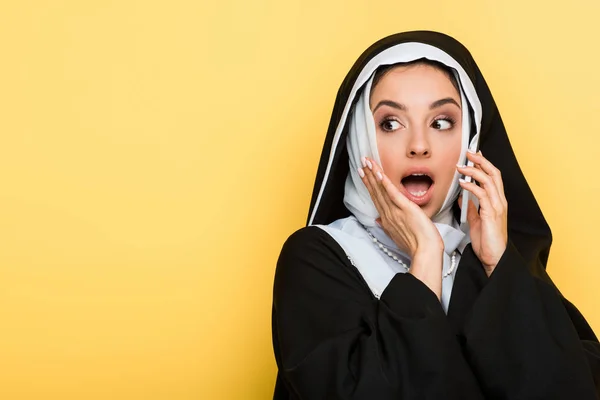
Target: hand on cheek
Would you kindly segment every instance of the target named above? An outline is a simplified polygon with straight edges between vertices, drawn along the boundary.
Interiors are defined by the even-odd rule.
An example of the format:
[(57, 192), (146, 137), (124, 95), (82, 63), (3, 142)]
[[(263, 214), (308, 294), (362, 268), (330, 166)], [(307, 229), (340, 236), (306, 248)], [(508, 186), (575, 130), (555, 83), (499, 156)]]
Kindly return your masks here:
[(374, 160), (363, 158), (363, 167), (358, 172), (369, 192), (380, 217), (378, 222), (387, 235), (395, 242), (398, 247), (409, 254), (412, 260), (410, 269), (410, 273), (426, 285), (440, 298), (441, 294), (442, 266), (444, 243), (436, 227), (420, 207), (406, 198), (393, 184)]

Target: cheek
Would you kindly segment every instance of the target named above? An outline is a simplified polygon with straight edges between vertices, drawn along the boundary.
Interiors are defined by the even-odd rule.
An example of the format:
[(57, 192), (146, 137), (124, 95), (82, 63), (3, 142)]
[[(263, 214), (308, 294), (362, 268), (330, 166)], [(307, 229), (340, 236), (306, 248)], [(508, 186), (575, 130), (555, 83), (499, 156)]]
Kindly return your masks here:
[(441, 178), (439, 182), (445, 190), (450, 186), (456, 171), (456, 165), (459, 161), (461, 146), (461, 139), (460, 135), (457, 135), (451, 139), (440, 145), (438, 155), (439, 155), (438, 162), (440, 177)]
[(453, 172), (456, 168), (456, 164), (459, 163), (460, 152), (461, 148), (460, 143), (456, 146), (454, 146), (448, 149), (448, 150), (444, 155), (443, 163), (447, 168)]
[(390, 179), (395, 180), (397, 174), (401, 167), (400, 162), (403, 148), (402, 143), (398, 143), (398, 141), (391, 140), (391, 138), (382, 138), (378, 134), (377, 140), (378, 150), (381, 162), (381, 166)]
[(443, 166), (450, 168), (454, 172), (456, 165), (460, 160), (459, 159), (461, 148), (461, 143), (462, 139), (460, 125), (450, 139), (446, 137), (446, 140), (438, 142), (438, 146), (441, 154), (440, 161)]

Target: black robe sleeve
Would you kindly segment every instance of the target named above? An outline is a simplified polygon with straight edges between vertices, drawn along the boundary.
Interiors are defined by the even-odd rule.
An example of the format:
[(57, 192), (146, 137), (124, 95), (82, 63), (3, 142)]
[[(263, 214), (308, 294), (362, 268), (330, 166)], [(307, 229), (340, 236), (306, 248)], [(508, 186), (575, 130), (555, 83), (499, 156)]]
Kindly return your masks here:
[[(566, 301), (552, 284), (534, 276), (529, 270), (515, 247), (509, 242), (507, 249), (496, 268), (478, 295), (465, 321), (462, 333), (464, 352), (487, 399), (597, 399), (600, 374), (600, 346), (593, 333), (577, 309)], [(588, 330), (580, 334), (574, 326), (587, 326)], [(580, 318), (584, 322), (579, 324), (573, 318)]]
[(367, 400), (404, 399), (483, 399), (478, 384), (461, 351), (461, 346), (451, 328), (436, 296), (420, 281), (409, 274), (396, 274), (378, 301), (374, 298), (357, 270), (352, 265), (339, 245), (324, 231), (316, 227), (307, 227), (298, 231), (286, 241), (278, 261), (274, 287), (273, 332), (274, 349), (279, 370), (275, 399), (363, 399)]

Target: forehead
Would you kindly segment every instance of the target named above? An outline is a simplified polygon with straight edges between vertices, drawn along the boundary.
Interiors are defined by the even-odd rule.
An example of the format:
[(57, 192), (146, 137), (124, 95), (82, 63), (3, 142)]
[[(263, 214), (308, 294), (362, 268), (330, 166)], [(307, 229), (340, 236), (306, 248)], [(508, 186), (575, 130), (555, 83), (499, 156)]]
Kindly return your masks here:
[(458, 98), (459, 94), (452, 82), (447, 72), (436, 67), (424, 64), (417, 64), (405, 66), (397, 66), (384, 73), (372, 91), (371, 98), (379, 98), (383, 96), (387, 97), (408, 96), (417, 94), (421, 97), (426, 96), (436, 97), (441, 96)]

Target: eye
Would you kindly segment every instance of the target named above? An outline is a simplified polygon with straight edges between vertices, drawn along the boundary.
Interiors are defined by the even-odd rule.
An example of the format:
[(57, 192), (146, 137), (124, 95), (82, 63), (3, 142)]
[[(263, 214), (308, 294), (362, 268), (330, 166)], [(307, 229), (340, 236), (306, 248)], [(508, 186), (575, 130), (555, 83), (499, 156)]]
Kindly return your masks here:
[(387, 132), (391, 132), (396, 130), (400, 128), (401, 126), (400, 122), (396, 120), (392, 119), (387, 119), (380, 123), (381, 129)]
[(432, 126), (434, 129), (441, 130), (448, 130), (452, 128), (454, 126), (455, 122), (453, 119), (445, 117), (446, 118), (435, 119), (437, 120), (433, 121)]

